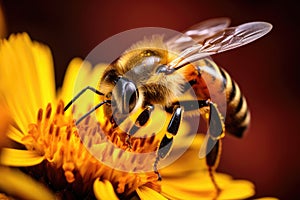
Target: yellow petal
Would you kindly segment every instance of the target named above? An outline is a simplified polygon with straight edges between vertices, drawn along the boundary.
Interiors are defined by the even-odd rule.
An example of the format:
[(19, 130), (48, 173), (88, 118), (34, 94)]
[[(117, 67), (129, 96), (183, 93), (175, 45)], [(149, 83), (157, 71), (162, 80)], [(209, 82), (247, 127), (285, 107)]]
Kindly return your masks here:
[(26, 150), (22, 150), (7, 148), (3, 148), (2, 151), (0, 159), (0, 164), (8, 166), (14, 166), (19, 167), (32, 166), (36, 165), (40, 163), (44, 160), (44, 156), (39, 155), (37, 152), (33, 151)]
[(40, 86), (36, 89), (38, 90), (41, 97), (41, 107), (45, 107), (48, 103), (53, 101), (55, 99), (56, 91), (55, 85), (54, 70), (52, 55), (50, 49), (46, 46), (42, 44), (37, 42), (33, 42), (32, 51), (33, 55), (34, 53), (34, 58), (36, 69), (37, 75), (36, 73), (37, 82), (39, 83), (34, 83), (39, 85)]
[[(162, 187), (173, 187), (182, 190), (188, 190), (192, 191), (203, 190), (214, 190), (214, 188), (211, 182), (211, 180), (207, 172), (201, 171), (197, 172), (195, 172), (187, 174), (181, 174), (181, 177), (167, 178), (163, 178), (162, 183)], [(223, 174), (219, 174), (216, 176), (217, 182), (220, 186), (221, 185), (227, 184), (230, 179), (230, 176)]]
[(48, 102), (54, 102), (55, 90), (53, 67), (51, 54), (49, 48), (40, 44), (31, 41), (31, 40), (27, 34), (19, 34), (17, 35), (11, 35), (9, 40), (4, 40), (0, 42), (0, 68), (1, 72), (0, 77), (0, 93), (5, 99), (13, 118), (22, 131), (26, 134), (27, 125), (36, 119), (36, 114), (38, 109), (46, 106)]
[(147, 187), (143, 186), (139, 188), (136, 191), (139, 196), (141, 200), (154, 200), (152, 199), (159, 200), (167, 200), (167, 198), (166, 198), (159, 193)]
[(245, 180), (233, 180), (227, 184), (225, 187), (224, 185), (221, 193), (219, 197), (219, 199), (243, 199), (248, 198), (254, 195), (255, 193), (254, 189), (254, 185), (250, 182)]
[[(213, 186), (210, 178), (206, 172), (195, 172), (197, 173), (187, 175), (186, 177), (183, 173), (181, 179), (180, 177), (169, 179), (163, 178), (162, 182), (162, 194), (172, 199), (192, 199), (190, 200), (197, 199), (211, 199), (215, 197), (216, 193), (214, 186)], [(252, 183), (248, 181), (242, 180), (232, 180), (229, 175), (217, 173), (215, 176), (217, 182), (222, 191), (218, 199), (242, 199), (250, 197), (254, 195), (254, 187)]]
[(22, 144), (23, 144), (22, 138), (24, 137), (24, 134), (19, 130), (12, 126), (9, 126), (8, 133), (7, 131), (7, 136), (14, 141), (19, 143)]
[(6, 193), (22, 199), (26, 199), (37, 200), (41, 199), (54, 200), (55, 198), (54, 194), (53, 194), (45, 187), (41, 184), (32, 179), (32, 178), (17, 170), (4, 167), (0, 167), (0, 185), (1, 191), (3, 191)]
[[(173, 199), (212, 199), (216, 196), (216, 191), (209, 175), (205, 160), (206, 159), (199, 159), (198, 155), (199, 153), (199, 149), (204, 139), (204, 135), (197, 135), (189, 149), (177, 160), (169, 166), (160, 170), (162, 177), (162, 194), (167, 197)], [(216, 172), (215, 177), (216, 181), (220, 188), (223, 189), (219, 197), (221, 199), (232, 199), (230, 198), (241, 199), (246, 197), (250, 197), (254, 195), (254, 187), (252, 183), (247, 181), (239, 180), (233, 180), (229, 175), (217, 173)]]
[[(210, 179), (206, 173), (204, 172), (197, 172), (195, 173), (186, 175), (181, 173), (181, 177), (172, 178), (164, 178), (164, 176), (161, 183), (162, 185), (162, 192), (164, 195), (169, 197), (182, 199), (183, 197), (190, 199), (204, 198), (204, 199), (209, 197), (210, 198), (214, 197), (215, 191), (215, 189), (212, 184)], [(220, 184), (224, 185), (224, 182), (228, 184), (229, 176), (223, 175), (219, 175), (217, 181), (220, 186)]]
[[(66, 72), (62, 88), (59, 92), (59, 99), (63, 99), (65, 102), (69, 102), (75, 95), (83, 89), (88, 86), (95, 87), (93, 88), (98, 89), (98, 83), (102, 74), (106, 67), (106, 65), (98, 65), (92, 68), (91, 64), (78, 58), (74, 58), (70, 63)], [(76, 114), (81, 114), (85, 113), (87, 109), (91, 106), (95, 104), (94, 99), (96, 95), (91, 91), (86, 91), (76, 102), (77, 105), (81, 105), (76, 107)]]
[[(60, 92), (59, 98), (64, 100), (67, 103), (79, 92), (83, 89), (88, 86), (93, 86), (87, 81), (91, 79), (89, 77), (91, 74), (91, 68), (92, 68), (91, 64), (87, 62), (83, 62), (81, 59), (77, 58), (74, 58), (69, 65), (63, 84), (63, 86)], [(84, 114), (88, 108), (89, 104), (93, 104), (93, 96), (90, 95), (95, 95), (90, 91), (88, 91), (81, 96), (80, 97), (76, 102), (79, 106), (76, 107), (76, 114)], [(88, 100), (91, 102), (87, 103), (87, 101)], [(68, 112), (72, 109), (70, 109), (66, 112)]]
[(100, 181), (99, 179), (96, 179), (93, 186), (94, 193), (97, 199), (102, 200), (108, 200), (106, 199), (113, 200), (117, 200), (119, 199), (115, 193), (114, 189), (110, 182), (107, 180)]
[[(204, 139), (204, 137), (202, 134), (198, 134), (191, 145), (182, 156), (173, 163), (170, 165), (160, 170), (160, 174), (161, 174), (163, 178), (166, 177), (174, 177), (179, 176), (181, 177), (183, 173), (185, 174), (191, 172), (205, 170), (207, 170), (205, 159), (199, 159), (199, 150)], [(180, 147), (173, 146), (173, 151), (180, 151)]]
[(1, 151), (2, 146), (4, 146), (7, 142), (6, 132), (7, 132), (9, 125), (11, 119), (10, 118), (8, 114), (7, 108), (1, 104), (1, 101), (0, 104), (0, 153)]
[(272, 197), (264, 197), (260, 198), (256, 198), (253, 200), (278, 200), (278, 198)]
[(83, 61), (79, 58), (74, 58), (69, 64), (69, 65), (65, 74), (63, 84), (58, 93), (58, 99), (61, 99), (65, 101), (66, 102), (72, 99), (73, 97), (73, 95), (74, 83), (77, 77), (81, 66)]

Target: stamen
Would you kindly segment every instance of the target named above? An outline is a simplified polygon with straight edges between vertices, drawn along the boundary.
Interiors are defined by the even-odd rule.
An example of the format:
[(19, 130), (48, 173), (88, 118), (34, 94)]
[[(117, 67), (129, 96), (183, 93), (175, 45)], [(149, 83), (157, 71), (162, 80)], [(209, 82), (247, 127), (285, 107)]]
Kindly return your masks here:
[(49, 119), (51, 117), (51, 113), (52, 109), (50, 102), (47, 106), (46, 111), (46, 119)]
[(88, 144), (88, 148), (91, 148), (93, 144), (93, 142), (91, 138), (90, 137)]
[(155, 134), (152, 134), (152, 135), (149, 140), (148, 143), (148, 144), (152, 144), (153, 143), (155, 138)]
[(73, 105), (71, 113), (74, 114), (76, 111), (76, 105)]
[(84, 124), (87, 125), (88, 125), (91, 117), (90, 115), (86, 117), (85, 120)]
[(134, 155), (136, 154), (132, 155), (132, 157), (130, 161), (133, 165), (134, 164), (136, 160), (136, 155)]
[(67, 133), (67, 137), (66, 138), (69, 142), (71, 135), (72, 131), (71, 133), (71, 128), (72, 127), (68, 126), (66, 131)]
[(54, 128), (53, 124), (51, 124), (49, 130), (49, 135), (52, 135)]
[(75, 180), (74, 174), (70, 171), (65, 171), (64, 175), (65, 175), (67, 181), (70, 183), (74, 182)]
[(138, 151), (138, 149), (141, 145), (140, 146), (141, 143), (139, 139), (135, 139), (137, 140), (134, 140), (132, 147), (133, 151)]
[(124, 151), (119, 151), (117, 158), (120, 159), (121, 159), (122, 155), (123, 155)]
[[(97, 178), (110, 180), (116, 191), (116, 192), (125, 197), (134, 191), (138, 187), (154, 180), (153, 187), (161, 187), (156, 183), (155, 172), (144, 173), (141, 170), (152, 168), (151, 164), (155, 158), (148, 155), (141, 157), (136, 154), (127, 154), (128, 146), (126, 140), (127, 133), (123, 132), (118, 126), (113, 127), (108, 117), (100, 122), (89, 116), (82, 118), (83, 122), (75, 125), (76, 120), (70, 116), (66, 116), (64, 112), (64, 104), (61, 100), (56, 107), (56, 112), (52, 114), (52, 107), (49, 103), (43, 113), (43, 109), (39, 109), (37, 115), (37, 122), (29, 126), (28, 134), (23, 139), (24, 143), (28, 149), (36, 151), (45, 157), (45, 161), (41, 163), (39, 168), (48, 171), (44, 178), (55, 188), (68, 188), (77, 191), (74, 187), (80, 185), (84, 185), (84, 191), (92, 190), (93, 181)], [(132, 147), (131, 151), (135, 153), (149, 152), (157, 150), (157, 140), (156, 142), (154, 133), (151, 137), (137, 138), (132, 138)], [(97, 159), (86, 150), (97, 147), (101, 144), (97, 153)], [(127, 172), (119, 171), (115, 167), (123, 167), (124, 165), (133, 167)], [(113, 168), (102, 163), (115, 163)], [(111, 143), (115, 145), (106, 145)]]
[(43, 116), (43, 110), (41, 109), (39, 109), (37, 117), (37, 121), (39, 124), (42, 120)]
[(113, 141), (116, 139), (117, 135), (117, 133), (115, 131), (111, 136), (110, 140), (114, 143)]
[(146, 142), (146, 137), (140, 139), (140, 143), (139, 146), (144, 147)]
[(56, 127), (56, 130), (55, 137), (59, 137), (60, 129), (60, 127)]
[(56, 110), (56, 115), (59, 115), (61, 112), (61, 108), (62, 110), (61, 105), (60, 103), (59, 103)]

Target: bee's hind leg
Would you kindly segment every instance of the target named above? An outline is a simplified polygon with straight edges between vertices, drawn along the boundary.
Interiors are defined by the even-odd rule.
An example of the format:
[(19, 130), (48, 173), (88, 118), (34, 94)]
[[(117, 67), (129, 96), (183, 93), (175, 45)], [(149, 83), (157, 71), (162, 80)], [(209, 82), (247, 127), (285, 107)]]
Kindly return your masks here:
[(214, 186), (217, 192), (217, 196), (218, 196), (221, 190), (217, 183), (215, 179), (214, 173), (216, 168), (218, 165), (219, 160), (221, 152), (221, 139), (224, 137), (225, 133), (224, 123), (222, 120), (222, 116), (217, 107), (211, 100), (185, 100), (187, 101), (182, 101), (181, 100), (180, 105), (184, 107), (185, 112), (187, 112), (203, 108), (204, 107), (209, 107), (209, 117), (208, 122), (209, 124), (207, 141), (206, 146), (206, 164), (208, 167), (209, 175)]
[(221, 152), (221, 140), (224, 136), (225, 132), (224, 127), (224, 123), (222, 119), (221, 115), (215, 104), (209, 101), (207, 101), (210, 108), (208, 121), (209, 123), (208, 134), (209, 134), (206, 146), (206, 163), (208, 167), (209, 175), (217, 193), (216, 198), (220, 194), (221, 190), (217, 183), (215, 179), (214, 173), (216, 168), (218, 165), (219, 160)]

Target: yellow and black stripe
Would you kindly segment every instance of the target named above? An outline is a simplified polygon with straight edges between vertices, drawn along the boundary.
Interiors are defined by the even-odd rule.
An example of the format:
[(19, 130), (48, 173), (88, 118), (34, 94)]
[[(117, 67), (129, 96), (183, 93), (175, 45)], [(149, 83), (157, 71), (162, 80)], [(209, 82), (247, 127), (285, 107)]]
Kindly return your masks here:
[(242, 137), (249, 124), (250, 120), (250, 113), (247, 104), (246, 100), (240, 89), (238, 85), (229, 75), (224, 69), (220, 68), (219, 69), (222, 76), (226, 92), (227, 106), (226, 116), (225, 120), (225, 124), (226, 132), (227, 132), (234, 135), (238, 137)]
[(212, 60), (208, 59), (204, 59), (196, 63), (197, 68), (198, 72), (200, 78), (204, 80), (207, 86), (208, 91), (198, 90), (198, 88), (203, 88), (202, 83), (194, 83), (193, 87), (196, 93), (200, 93), (203, 92), (203, 94), (197, 94), (198, 98), (205, 99), (209, 98), (213, 100), (212, 96), (215, 96), (217, 106), (221, 113), (226, 110), (226, 116), (223, 116), (225, 120), (225, 128), (226, 132), (233, 135), (237, 137), (242, 137), (249, 124), (250, 120), (250, 113), (248, 109), (247, 102), (238, 85), (223, 68), (217, 66)]

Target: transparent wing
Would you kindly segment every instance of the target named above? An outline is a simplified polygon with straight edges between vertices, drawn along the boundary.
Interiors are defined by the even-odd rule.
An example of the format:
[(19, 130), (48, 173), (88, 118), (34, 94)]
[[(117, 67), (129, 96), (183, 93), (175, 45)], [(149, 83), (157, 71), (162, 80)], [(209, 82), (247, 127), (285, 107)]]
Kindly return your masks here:
[(169, 64), (169, 68), (175, 68), (173, 69), (179, 68), (189, 63), (194, 62), (202, 58), (225, 51), (233, 49), (249, 43), (263, 36), (269, 32), (272, 28), (272, 24), (265, 22), (250, 22), (234, 27), (227, 28), (214, 34), (214, 35), (205, 39), (201, 42), (190, 47), (186, 49), (180, 54), (178, 58), (174, 60)]
[(182, 51), (187, 48), (197, 43), (199, 43), (203, 42), (206, 38), (210, 37), (224, 29), (228, 27), (230, 23), (230, 19), (228, 18), (216, 18), (212, 19), (206, 20), (195, 25), (184, 31), (184, 33), (176, 36), (169, 39), (166, 43), (169, 49), (173, 49), (175, 50)]

